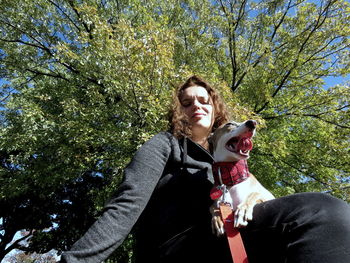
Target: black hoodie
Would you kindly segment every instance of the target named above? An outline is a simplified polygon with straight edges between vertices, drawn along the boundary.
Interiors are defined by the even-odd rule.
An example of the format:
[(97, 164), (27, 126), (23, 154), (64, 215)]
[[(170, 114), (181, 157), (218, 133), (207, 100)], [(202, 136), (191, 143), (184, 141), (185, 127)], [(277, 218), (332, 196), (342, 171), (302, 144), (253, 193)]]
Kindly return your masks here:
[(137, 239), (137, 247), (136, 254), (137, 262), (207, 262), (218, 261), (218, 252), (214, 247), (220, 244), (220, 248), (227, 246), (221, 244), (211, 233), (209, 207), (211, 203), (209, 193), (214, 181), (211, 170), (213, 158), (209, 152), (191, 140), (186, 138), (179, 140), (167, 132), (161, 132), (149, 140), (137, 151), (129, 165), (125, 169), (123, 182), (114, 196), (105, 207), (102, 215), (90, 228), (83, 237), (76, 242), (69, 251), (63, 252), (62, 261), (71, 263), (80, 262), (100, 262), (106, 259), (123, 241), (134, 226)]

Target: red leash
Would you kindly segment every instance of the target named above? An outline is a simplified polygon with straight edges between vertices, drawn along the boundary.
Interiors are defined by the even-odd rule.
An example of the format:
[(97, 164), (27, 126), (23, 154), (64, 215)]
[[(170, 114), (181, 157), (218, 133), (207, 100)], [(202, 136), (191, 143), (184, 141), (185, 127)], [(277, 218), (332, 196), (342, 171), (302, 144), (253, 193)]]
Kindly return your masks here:
[(234, 227), (234, 215), (230, 205), (224, 203), (220, 203), (220, 210), (222, 219), (224, 223), (224, 226), (226, 233), (230, 249), (232, 257), (234, 263), (248, 263), (248, 259), (240, 233), (237, 228)]

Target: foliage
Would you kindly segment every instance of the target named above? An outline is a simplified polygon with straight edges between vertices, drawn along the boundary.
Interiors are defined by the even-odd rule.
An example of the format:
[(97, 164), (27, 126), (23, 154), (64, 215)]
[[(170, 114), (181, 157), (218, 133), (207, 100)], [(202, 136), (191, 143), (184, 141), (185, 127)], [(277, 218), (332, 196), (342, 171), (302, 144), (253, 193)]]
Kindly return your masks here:
[[(2, 207), (9, 207), (1, 211), (5, 233), (1, 241), (3, 255), (13, 248), (43, 252), (53, 246), (60, 250), (65, 249), (88, 227), (110, 193), (120, 181), (123, 168), (136, 148), (153, 133), (165, 126), (164, 114), (159, 114), (168, 102), (163, 98), (169, 96), (169, 91), (159, 92), (167, 85), (173, 71), (171, 61), (171, 32), (160, 30), (159, 22), (147, 19), (132, 22), (122, 17), (106, 17), (104, 10), (117, 7), (102, 7), (93, 2), (55, 1), (2, 1), (1, 19), (2, 27), (0, 48), (4, 52), (2, 77), (9, 81), (12, 90), (3, 113), (1, 151), (2, 163), (0, 192)], [(27, 229), (33, 233), (29, 248), (23, 248), (17, 243), (5, 250), (6, 245), (17, 231)], [(108, 182), (109, 188), (104, 187)]]
[(14, 255), (7, 258), (7, 262), (10, 263), (53, 263), (57, 262), (53, 250), (52, 252), (44, 255), (36, 254), (37, 253), (27, 254), (22, 252)]
[[(22, 1), (0, 0), (0, 117), (1, 132), (0, 151), (0, 201), (1, 228), (0, 259), (13, 248), (42, 253), (51, 249), (63, 250), (70, 246), (96, 218), (104, 203), (122, 180), (123, 169), (139, 146), (152, 135), (167, 128), (167, 112), (173, 87), (191, 74), (199, 74), (217, 86), (229, 105), (233, 118), (240, 121), (249, 118), (258, 119), (261, 124), (256, 138), (250, 166), (259, 179), (278, 196), (305, 191), (326, 191), (349, 202), (349, 97), (349, 88), (345, 85), (324, 88), (324, 78), (331, 76), (347, 76), (349, 72), (349, 5), (346, 1), (266, 0), (262, 1), (230, 0), (186, 0), (170, 1), (140, 0), (103, 1), (55, 0)], [(114, 256), (120, 261), (132, 258), (132, 237)], [(7, 248), (16, 232), (24, 229), (28, 231), (29, 243), (24, 247), (17, 241)]]
[(324, 78), (331, 76), (346, 76), (349, 72), (349, 3), (341, 1), (322, 1), (318, 2), (297, 0), (281, 1), (220, 1), (187, 1), (183, 12), (176, 24), (178, 28), (176, 45), (181, 47), (175, 50), (177, 67), (183, 65), (209, 77), (214, 81), (224, 82), (234, 94), (233, 107), (237, 104), (234, 116), (238, 119), (257, 118), (262, 124), (258, 134), (250, 163), (252, 170), (277, 196), (306, 191), (325, 191), (349, 201), (349, 197), (346, 193), (349, 186), (349, 126), (349, 90), (347, 85), (324, 88)]

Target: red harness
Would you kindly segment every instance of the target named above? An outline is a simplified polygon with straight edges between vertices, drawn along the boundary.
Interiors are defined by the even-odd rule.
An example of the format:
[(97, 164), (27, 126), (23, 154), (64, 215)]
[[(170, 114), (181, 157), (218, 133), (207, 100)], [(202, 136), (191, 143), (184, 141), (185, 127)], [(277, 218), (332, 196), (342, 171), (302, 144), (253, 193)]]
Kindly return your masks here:
[(212, 165), (213, 174), (215, 183), (217, 185), (225, 184), (225, 185), (230, 187), (234, 185), (238, 184), (244, 181), (249, 178), (249, 173), (248, 166), (246, 160), (241, 160), (237, 162), (217, 162)]

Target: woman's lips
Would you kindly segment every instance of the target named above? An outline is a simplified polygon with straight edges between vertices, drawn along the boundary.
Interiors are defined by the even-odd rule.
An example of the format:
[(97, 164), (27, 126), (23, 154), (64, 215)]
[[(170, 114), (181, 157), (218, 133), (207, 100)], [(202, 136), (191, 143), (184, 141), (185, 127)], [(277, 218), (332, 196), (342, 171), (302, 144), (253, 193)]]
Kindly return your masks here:
[(192, 118), (198, 118), (206, 115), (203, 113), (196, 113), (192, 115)]

